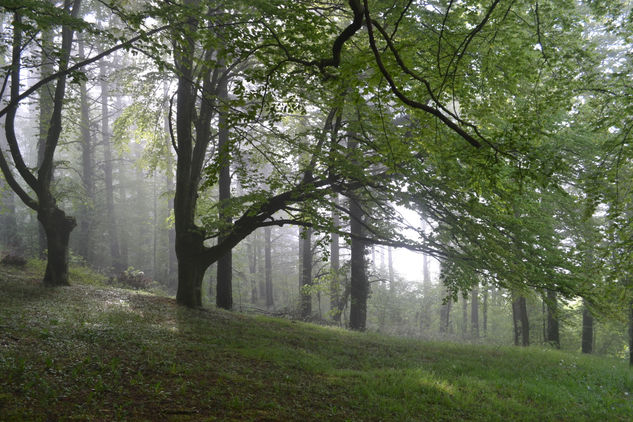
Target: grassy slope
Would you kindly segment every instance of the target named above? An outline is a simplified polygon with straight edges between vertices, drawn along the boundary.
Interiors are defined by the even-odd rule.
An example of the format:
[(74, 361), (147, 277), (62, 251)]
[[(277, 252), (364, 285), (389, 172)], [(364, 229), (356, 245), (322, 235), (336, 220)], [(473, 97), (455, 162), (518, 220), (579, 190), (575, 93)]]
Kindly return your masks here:
[(57, 289), (42, 289), (32, 271), (18, 271), (0, 267), (0, 420), (236, 420), (281, 421), (292, 420), (448, 420), (570, 420), (633, 420), (633, 374), (623, 362), (551, 351), (432, 343), (350, 332), (279, 319), (248, 316), (214, 310), (190, 310), (177, 307), (172, 299), (110, 288), (81, 285)]

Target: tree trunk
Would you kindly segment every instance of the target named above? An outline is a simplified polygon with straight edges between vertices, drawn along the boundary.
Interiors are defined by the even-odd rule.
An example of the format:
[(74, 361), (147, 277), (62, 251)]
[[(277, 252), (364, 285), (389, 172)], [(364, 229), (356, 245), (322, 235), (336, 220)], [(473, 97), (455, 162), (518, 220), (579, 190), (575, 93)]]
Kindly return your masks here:
[(42, 207), (38, 213), (38, 218), (46, 234), (48, 254), (47, 264), (43, 283), (47, 286), (55, 286), (68, 285), (69, 243), (70, 234), (76, 225), (75, 218), (66, 216), (63, 211), (54, 206), (52, 207)]
[(523, 347), (529, 346), (529, 322), (527, 312), (527, 304), (525, 296), (520, 296), (514, 300), (512, 304), (514, 331), (514, 341), (516, 346), (522, 345)]
[(264, 249), (265, 249), (260, 230), (259, 231), (258, 237), (257, 235), (258, 241), (256, 244), (257, 248), (258, 262), (257, 280), (259, 285), (259, 297), (265, 301), (266, 295), (266, 290), (265, 267), (265, 253)]
[(390, 291), (394, 291), (393, 290), (395, 286), (395, 275), (393, 265), (393, 251), (391, 246), (388, 246), (388, 271), (389, 285)]
[[(54, 107), (54, 92), (56, 88), (52, 83), (48, 83), (39, 90), (39, 108), (40, 112), (39, 119), (39, 136), (37, 152), (37, 167), (40, 168), (45, 157), (47, 138), (51, 123), (51, 119)], [(40, 76), (41, 80), (50, 75), (54, 72), (54, 59), (51, 54), (53, 50), (53, 32), (49, 29), (43, 29), (41, 37), (41, 43), (42, 47), (41, 54)], [(47, 241), (45, 228), (40, 224), (38, 224), (39, 255), (41, 260), (46, 258)]]
[(452, 303), (451, 299), (447, 298), (445, 303), (442, 304), (440, 308), (440, 321), (439, 332), (446, 335), (450, 330), (450, 314)]
[(249, 263), (249, 278), (251, 290), (251, 304), (256, 304), (258, 299), (257, 282), (257, 264), (256, 231), (250, 237), (249, 241), (247, 244), (247, 252)]
[(178, 256), (178, 278), (179, 282), (176, 297), (177, 303), (193, 308), (202, 306), (202, 300), (201, 289), (204, 276), (208, 263), (204, 261), (204, 248), (203, 244), (204, 236), (200, 230), (193, 229), (181, 232), (177, 232), (176, 241), (176, 249)]
[(583, 304), (582, 327), (582, 353), (591, 354), (593, 351), (593, 324), (594, 326), (593, 316), (591, 312), (585, 303)]
[(522, 295), (519, 299), (520, 318), (521, 324), (522, 344), (523, 348), (529, 346), (530, 342), (530, 332), (528, 315), (527, 308), (527, 299)]
[(422, 308), (420, 314), (420, 328), (421, 332), (429, 331), (431, 320), (430, 312), (431, 300), (430, 294), (431, 290), (431, 283), (429, 265), (428, 261), (428, 257), (426, 254), (422, 256), (422, 270), (423, 274), (422, 287)]
[(126, 269), (122, 261), (119, 246), (119, 242), (114, 205), (113, 166), (110, 138), (109, 115), (109, 85), (106, 67), (106, 62), (102, 59), (99, 64), (100, 73), (101, 95), (101, 126), (102, 142), (104, 150), (104, 176), (105, 188), (106, 210), (106, 229), (108, 234), (108, 238), (112, 269), (116, 274)]
[[(0, 171), (0, 241), (11, 253), (18, 254), (23, 254), (23, 246), (18, 231), (15, 206), (15, 195), (4, 179)], [(6, 143), (3, 131), (0, 131), (0, 147), (6, 152)]]
[(479, 291), (478, 287), (474, 287), (471, 293), (471, 337), (475, 339), (479, 339)]
[[(175, 289), (177, 284), (177, 259), (175, 249), (175, 230), (172, 224), (168, 229), (168, 277), (168, 287)], [(166, 175), (165, 182), (167, 191), (169, 192), (167, 206), (167, 216), (169, 217), (172, 215), (174, 207), (174, 200), (172, 192), (174, 188), (173, 173), (173, 161), (171, 157), (171, 152), (168, 153)]]
[(22, 243), (18, 232), (15, 208), (15, 199), (14, 192), (5, 183), (0, 173), (0, 240), (4, 246), (12, 253), (17, 254), (22, 254)]
[[(169, 85), (165, 81), (164, 86), (164, 102), (165, 108), (163, 118), (163, 128), (165, 135), (165, 141), (167, 144), (166, 161), (165, 178), (165, 190), (167, 193), (167, 198), (166, 221), (171, 217), (174, 207), (174, 200), (173, 193), (174, 187), (173, 160), (171, 139), (170, 126), (170, 110), (168, 109), (171, 105), (168, 96), (168, 89)], [(175, 250), (175, 230), (173, 225), (166, 228), (167, 232), (168, 245), (167, 278), (167, 284), (170, 289), (175, 289), (177, 284), (177, 260)]]
[[(92, 233), (93, 219), (94, 197), (94, 166), (92, 153), (93, 147), (92, 137), (90, 128), (91, 122), (86, 85), (83, 80), (80, 84), (80, 114), (81, 120), (80, 124), (81, 142), (82, 164), (82, 181), (85, 198), (82, 204), (79, 219), (79, 233), (78, 252), (88, 264), (93, 262), (92, 249)], [(80, 38), (78, 43), (80, 60), (84, 58), (84, 49), (83, 40)]]
[[(228, 115), (229, 111), (226, 102), (228, 99), (228, 81), (226, 77), (218, 84), (218, 99), (221, 103), (219, 108), (218, 119), (218, 148), (220, 156), (220, 164), (218, 184), (219, 184), (219, 218), (222, 224), (229, 228), (232, 222), (232, 218), (226, 210), (227, 210), (231, 196), (231, 182), (230, 167), (231, 161), (230, 154), (229, 131)], [(221, 308), (231, 310), (233, 305), (232, 290), (232, 251), (230, 249), (222, 255), (218, 261), (217, 270), (217, 282), (216, 305)], [(224, 235), (221, 235), (218, 240), (220, 243), (224, 239)]]
[[(330, 290), (330, 310), (332, 319), (340, 324), (341, 314), (339, 307), (341, 290), (340, 275), (340, 256), (339, 237), (338, 233), (331, 233), (330, 254), (330, 269), (331, 275)], [(333, 227), (338, 228), (340, 224), (340, 220), (337, 208), (335, 207), (339, 205), (339, 199), (338, 194), (334, 194), (332, 199), (334, 206), (331, 211), (333, 224)]]
[(272, 230), (271, 227), (266, 227), (264, 230), (265, 258), (265, 274), (266, 296), (266, 306), (268, 310), (274, 307), (273, 285), (272, 282), (272, 250), (271, 234)]
[[(18, 233), (15, 205), (15, 194), (5, 180), (0, 170), (0, 241), (11, 253), (20, 254), (24, 253), (22, 241)], [(4, 130), (0, 130), (0, 153), (6, 152), (6, 154), (10, 154), (8, 145), (6, 139), (6, 135)], [(5, 106), (5, 93), (3, 92), (0, 98), (0, 105)], [(4, 117), (0, 119), (0, 127), (6, 126)], [(0, 30), (3, 30), (3, 25), (0, 23)]]
[(559, 323), (557, 315), (557, 301), (556, 292), (548, 289), (547, 294), (548, 298), (547, 315), (547, 337), (546, 341), (556, 348), (560, 349)]
[(363, 331), (366, 329), (366, 324), (367, 302), (369, 290), (368, 282), (366, 272), (365, 245), (364, 241), (354, 237), (355, 235), (362, 236), (362, 222), (364, 213), (362, 208), (356, 198), (350, 198), (350, 231), (352, 235), (351, 244), (351, 274), (350, 295), (351, 299), (350, 312), (350, 328), (354, 330)]
[(483, 338), (487, 337), (488, 323), (488, 300), (489, 294), (488, 287), (484, 287), (483, 300), (483, 307), (482, 311), (483, 315)]
[[(66, 77), (61, 75), (57, 80), (54, 90), (50, 119), (46, 119), (47, 110), (40, 110), (40, 138), (39, 149), (44, 152), (38, 156), (37, 178), (27, 166), (19, 149), (15, 128), (15, 120), (19, 99), (22, 46), (22, 35), (21, 14), (15, 11), (13, 30), (11, 78), (10, 94), (14, 105), (8, 108), (5, 119), (5, 128), (6, 138), (12, 153), (14, 167), (23, 179), (37, 195), (37, 201), (30, 197), (17, 182), (3, 155), (0, 159), (0, 166), (7, 181), (26, 205), (37, 212), (38, 219), (45, 232), (48, 255), (47, 265), (43, 283), (48, 286), (68, 285), (69, 236), (76, 223), (74, 217), (67, 217), (64, 212), (57, 207), (51, 191), (51, 183), (53, 179), (54, 157), (62, 129), (62, 114), (66, 89)], [(59, 70), (63, 72), (68, 66), (74, 31), (68, 26), (62, 26), (61, 52), (58, 56), (59, 62)], [(74, 18), (78, 16), (81, 3), (80, 0), (64, 4), (64, 11)], [(42, 136), (45, 131), (45, 141), (42, 143)], [(42, 94), (41, 98), (45, 98), (47, 94)], [(45, 55), (48, 48), (44, 47)], [(46, 120), (47, 126), (43, 127)]]
[(464, 339), (467, 338), (468, 332), (468, 321), (469, 323), (468, 316), (468, 301), (467, 296), (463, 296), (461, 297), (462, 303), (462, 336)]
[(542, 325), (543, 339), (543, 343), (547, 343), (548, 336), (547, 327), (547, 307), (545, 295), (543, 295), (542, 300)]
[(301, 231), (301, 250), (302, 254), (301, 261), (301, 267), (300, 300), (300, 314), (301, 318), (306, 319), (312, 314), (312, 297), (309, 289), (312, 284), (312, 246), (311, 242), (312, 232), (312, 228), (303, 228)]

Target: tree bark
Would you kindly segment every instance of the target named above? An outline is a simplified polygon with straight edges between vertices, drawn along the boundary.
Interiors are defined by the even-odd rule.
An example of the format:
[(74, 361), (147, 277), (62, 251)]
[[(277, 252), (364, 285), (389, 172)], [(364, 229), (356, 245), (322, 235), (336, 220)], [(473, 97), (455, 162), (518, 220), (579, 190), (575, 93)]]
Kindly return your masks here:
[(582, 328), (582, 336), (581, 345), (582, 353), (591, 354), (593, 351), (593, 347), (594, 323), (593, 316), (591, 312), (585, 303), (583, 303)]
[(256, 304), (258, 299), (257, 282), (257, 264), (256, 231), (250, 236), (250, 240), (247, 244), (247, 252), (249, 264), (249, 279), (251, 291), (251, 304)]
[(53, 287), (57, 286), (68, 285), (69, 243), (70, 234), (76, 225), (75, 218), (66, 216), (64, 212), (55, 206), (51, 207), (45, 207), (38, 212), (38, 219), (45, 231), (47, 243), (48, 256), (44, 279), (43, 280), (44, 285)]
[(393, 265), (393, 248), (390, 246), (388, 246), (388, 268), (389, 288), (392, 292), (395, 286), (395, 275)]
[[(228, 227), (232, 224), (232, 219), (227, 210), (231, 198), (230, 151), (228, 112), (228, 82), (228, 78), (223, 78), (218, 87), (217, 97), (220, 103), (218, 119), (218, 148), (220, 156), (219, 185), (219, 218), (222, 224)], [(231, 310), (233, 305), (232, 290), (232, 250), (228, 250), (219, 258), (217, 268), (217, 280), (216, 305), (221, 308)], [(219, 238), (219, 243), (223, 241), (226, 236), (222, 235)]]
[(258, 273), (259, 295), (260, 298), (265, 301), (266, 295), (266, 289), (265, 266), (265, 248), (264, 241), (262, 238), (261, 231), (259, 231), (258, 238), (257, 246), (258, 264)]
[(312, 264), (313, 260), (312, 251), (312, 228), (305, 228), (301, 230), (301, 239), (300, 237), (302, 257), (301, 258), (301, 270), (300, 297), (300, 315), (303, 320), (309, 318), (312, 312), (312, 297), (309, 289), (312, 284)]
[[(90, 126), (91, 125), (87, 91), (85, 82), (81, 80), (80, 87), (80, 114), (81, 119), (80, 123), (81, 143), (82, 167), (82, 183), (85, 197), (81, 206), (79, 218), (79, 233), (78, 252), (88, 264), (93, 262), (92, 249), (92, 236), (94, 197), (94, 167), (92, 151), (93, 147), (92, 137)], [(80, 60), (84, 58), (84, 49), (83, 40), (80, 38), (78, 43)]]
[(479, 291), (478, 287), (474, 287), (471, 293), (471, 334), (472, 338), (477, 339), (479, 338)]
[(429, 266), (428, 257), (425, 253), (422, 257), (422, 271), (423, 275), (422, 286), (422, 308), (420, 312), (420, 329), (422, 333), (429, 330), (431, 322), (430, 310), (431, 302), (430, 291), (431, 293), (431, 282)]
[(266, 227), (264, 230), (265, 258), (265, 274), (266, 296), (266, 305), (267, 309), (272, 309), (274, 306), (273, 285), (272, 282), (272, 250), (271, 234), (272, 230), (271, 227)]
[(176, 299), (178, 303), (193, 308), (200, 307), (202, 303), (201, 287), (208, 264), (204, 259), (204, 234), (199, 230), (192, 229), (186, 232), (177, 232), (176, 241), (176, 247), (178, 262), (178, 286)]
[[(369, 292), (368, 282), (366, 273), (365, 242), (359, 238), (352, 237), (351, 242), (351, 271), (350, 294), (351, 303), (350, 308), (350, 328), (354, 330), (363, 331), (366, 329), (367, 301)], [(352, 235), (362, 236), (363, 231), (362, 224), (364, 212), (357, 199), (358, 198), (350, 197), (350, 231)]]
[[(163, 123), (167, 146), (165, 177), (165, 188), (168, 193), (166, 216), (168, 218), (172, 215), (174, 208), (174, 201), (173, 192), (174, 188), (173, 171), (173, 162), (172, 149), (170, 139), (170, 114), (167, 109), (164, 114)], [(168, 250), (167, 275), (167, 283), (170, 289), (175, 289), (177, 284), (177, 259), (175, 249), (175, 230), (173, 225), (167, 228)], [(164, 97), (165, 107), (169, 107), (170, 105), (167, 93), (168, 84), (165, 82)]]
[(520, 296), (512, 302), (512, 304), (514, 331), (514, 341), (516, 346), (522, 345), (523, 347), (529, 346), (529, 323), (527, 311), (527, 304), (525, 296)]
[[(331, 233), (330, 254), (330, 265), (331, 279), (329, 292), (330, 294), (330, 311), (332, 319), (340, 324), (341, 316), (341, 309), (339, 308), (341, 288), (340, 277), (340, 254), (339, 237), (338, 233)], [(331, 212), (332, 217), (333, 227), (338, 228), (340, 225), (340, 220), (338, 212), (336, 208), (339, 204), (339, 198), (338, 194), (334, 194), (332, 200), (334, 205)]]
[(450, 332), (450, 313), (452, 305), (452, 302), (450, 298), (447, 298), (445, 303), (442, 304), (440, 308), (440, 320), (439, 333), (445, 334)]
[(120, 273), (126, 269), (122, 261), (119, 245), (118, 228), (114, 205), (113, 164), (110, 137), (109, 114), (109, 85), (105, 60), (100, 60), (99, 64), (100, 76), (101, 100), (101, 131), (102, 137), (101, 141), (104, 149), (104, 176), (105, 188), (106, 210), (106, 225), (112, 269), (114, 273)]
[[(45, 157), (48, 132), (50, 128), (52, 114), (54, 107), (54, 95), (55, 87), (51, 82), (43, 86), (39, 91), (39, 108), (40, 112), (39, 119), (39, 135), (37, 153), (37, 163), (38, 169), (42, 164)], [(40, 78), (43, 79), (54, 73), (53, 42), (53, 32), (49, 29), (43, 29), (41, 37), (41, 43), (42, 47), (41, 51)], [(40, 259), (45, 259), (47, 246), (46, 229), (39, 223), (38, 228), (39, 254)]]
[(469, 323), (468, 314), (468, 297), (463, 295), (461, 298), (462, 302), (462, 336), (465, 340), (466, 339), (468, 335), (468, 327)]
[[(18, 233), (15, 205), (15, 194), (7, 184), (0, 171), (0, 241), (11, 253), (18, 254), (23, 254), (23, 247), (21, 239)], [(0, 131), (0, 147), (3, 153), (8, 153), (8, 148), (4, 131)], [(4, 126), (4, 119), (1, 120), (0, 126)]]
[(487, 337), (488, 323), (488, 302), (489, 294), (488, 287), (484, 287), (483, 300), (483, 307), (482, 311), (483, 315), (483, 338)]
[(560, 349), (559, 323), (557, 313), (557, 301), (556, 292), (548, 289), (547, 294), (548, 298), (547, 311), (547, 337), (546, 341), (556, 348)]

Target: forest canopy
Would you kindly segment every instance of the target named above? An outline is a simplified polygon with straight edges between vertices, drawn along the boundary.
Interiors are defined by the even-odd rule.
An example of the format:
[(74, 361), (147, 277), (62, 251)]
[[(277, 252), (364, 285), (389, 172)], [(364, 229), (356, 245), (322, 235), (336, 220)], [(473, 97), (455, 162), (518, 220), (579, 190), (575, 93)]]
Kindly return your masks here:
[[(44, 285), (67, 285), (69, 262), (83, 262), (108, 274), (141, 285), (155, 280), (184, 306), (201, 307), (208, 296), (221, 308), (232, 309), (243, 291), (253, 305), (294, 308), (303, 319), (322, 312), (321, 297), (327, 298), (327, 318), (364, 331), (373, 308), (367, 300), (398, 285), (391, 261), (394, 247), (418, 252), (424, 270), (422, 287), (403, 287), (391, 310), (407, 309), (408, 300), (433, 298), (440, 311), (438, 326), (448, 331), (451, 301), (488, 297), (489, 291), (511, 304), (516, 342), (528, 331), (526, 298), (540, 298), (552, 328), (542, 336), (558, 344), (555, 321), (563, 305), (580, 306), (585, 312), (624, 321), (632, 311), (631, 155), (630, 55), (633, 15), (628, 1), (491, 0), (484, 2), (464, 0), (235, 1), (189, 0), (176, 1), (0, 0), (1, 106), (0, 164), (1, 246), (12, 255), (36, 255), (47, 259)], [(379, 268), (376, 250), (389, 252), (390, 268)], [(415, 316), (417, 327), (425, 327), (426, 307)]]

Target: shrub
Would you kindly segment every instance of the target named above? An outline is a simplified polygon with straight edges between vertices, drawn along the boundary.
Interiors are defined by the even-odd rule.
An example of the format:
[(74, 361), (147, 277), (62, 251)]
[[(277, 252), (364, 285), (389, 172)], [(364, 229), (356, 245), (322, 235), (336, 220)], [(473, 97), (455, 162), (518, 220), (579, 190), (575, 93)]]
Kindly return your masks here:
[(0, 261), (1, 265), (11, 266), (19, 268), (23, 268), (26, 266), (27, 262), (25, 258), (21, 256), (12, 254), (6, 254)]
[(117, 277), (117, 282), (122, 285), (126, 287), (130, 287), (136, 289), (148, 289), (151, 284), (151, 279), (145, 276), (144, 272), (131, 267), (126, 270), (120, 273)]

